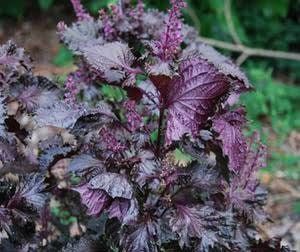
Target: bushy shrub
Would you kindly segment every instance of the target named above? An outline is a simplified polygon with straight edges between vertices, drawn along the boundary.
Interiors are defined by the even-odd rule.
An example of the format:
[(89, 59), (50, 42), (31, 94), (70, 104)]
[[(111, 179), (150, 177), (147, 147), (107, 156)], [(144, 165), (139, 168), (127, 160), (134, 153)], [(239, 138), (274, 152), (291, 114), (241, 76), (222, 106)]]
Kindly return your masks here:
[[(3, 235), (8, 238), (2, 240), (2, 250), (19, 249), (23, 251), (40, 251), (44, 245), (46, 250), (81, 251), (269, 251), (289, 251), (280, 247), (280, 240), (261, 241), (255, 225), (268, 219), (262, 208), (266, 200), (266, 192), (259, 185), (256, 175), (257, 170), (265, 165), (265, 147), (260, 143), (257, 133), (250, 138), (244, 137), (243, 130), (246, 126), (245, 109), (235, 105), (241, 93), (251, 89), (246, 76), (229, 60), (210, 47), (201, 43), (195, 30), (181, 22), (181, 9), (185, 7), (184, 0), (171, 0), (171, 6), (167, 14), (152, 10), (145, 10), (141, 0), (134, 6), (126, 0), (99, 12), (99, 19), (95, 19), (88, 14), (78, 0), (72, 0), (78, 21), (69, 26), (61, 22), (57, 25), (59, 37), (74, 53), (78, 66), (77, 70), (69, 74), (64, 91), (44, 77), (33, 75), (30, 57), (10, 42), (0, 47), (0, 82), (1, 86), (0, 121), (1, 198), (0, 205), (0, 224)], [(87, 226), (78, 241), (64, 236), (53, 238), (55, 231), (59, 226), (50, 214), (52, 198), (58, 199), (90, 217), (77, 213), (79, 220)], [(111, 87), (121, 90), (117, 98), (108, 98), (102, 87)]]

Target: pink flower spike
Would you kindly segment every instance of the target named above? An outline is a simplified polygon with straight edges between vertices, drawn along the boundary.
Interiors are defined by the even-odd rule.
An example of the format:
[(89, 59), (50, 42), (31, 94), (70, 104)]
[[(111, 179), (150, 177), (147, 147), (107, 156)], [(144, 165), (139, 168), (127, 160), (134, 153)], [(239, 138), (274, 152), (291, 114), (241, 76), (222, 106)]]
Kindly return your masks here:
[(81, 1), (79, 0), (70, 0), (72, 4), (78, 20), (80, 21), (84, 20), (91, 19), (91, 17), (85, 9), (81, 3)]
[(131, 100), (129, 100), (124, 103), (124, 107), (126, 111), (126, 115), (125, 115), (127, 119), (127, 123), (130, 130), (133, 132), (140, 128), (140, 127), (142, 123), (142, 119), (140, 115), (138, 113), (136, 109), (136, 102)]
[(171, 0), (172, 8), (168, 12), (168, 16), (165, 22), (165, 29), (161, 36), (159, 41), (153, 41), (152, 47), (153, 53), (157, 55), (161, 60), (166, 61), (171, 60), (175, 55), (178, 51), (183, 40), (182, 30), (181, 11), (182, 8), (186, 7), (186, 4), (184, 0)]
[(65, 89), (66, 91), (65, 96), (65, 100), (73, 104), (76, 102), (76, 97), (79, 92), (79, 89), (77, 88), (77, 84), (75, 80), (73, 75), (71, 73), (67, 78), (65, 85)]
[(99, 15), (101, 20), (103, 24), (103, 28), (104, 38), (109, 41), (112, 41), (116, 36), (116, 29), (114, 27), (110, 17), (107, 12), (103, 9), (102, 8), (99, 12)]

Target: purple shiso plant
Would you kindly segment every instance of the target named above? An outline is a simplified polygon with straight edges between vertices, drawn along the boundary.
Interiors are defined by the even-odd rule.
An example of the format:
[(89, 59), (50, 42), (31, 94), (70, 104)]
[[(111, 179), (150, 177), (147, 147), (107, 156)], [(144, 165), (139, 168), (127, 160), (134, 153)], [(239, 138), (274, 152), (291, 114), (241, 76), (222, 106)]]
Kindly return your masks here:
[[(245, 108), (237, 104), (240, 94), (252, 88), (244, 73), (227, 58), (201, 42), (196, 31), (182, 22), (182, 10), (187, 4), (182, 0), (170, 0), (171, 7), (166, 14), (152, 9), (146, 10), (141, 0), (135, 6), (126, 0), (99, 11), (99, 17), (93, 18), (78, 0), (71, 0), (78, 20), (69, 26), (62, 22), (58, 23), (58, 35), (61, 40), (74, 54), (78, 68), (68, 75), (64, 88), (58, 86), (47, 78), (33, 75), (31, 58), (11, 41), (0, 47), (0, 229), (0, 251), (115, 251), (138, 252), (179, 251), (290, 251), (280, 245), (280, 239), (262, 240), (256, 225), (269, 220), (262, 208), (266, 201), (266, 191), (260, 187), (256, 171), (265, 166), (266, 148), (260, 142), (258, 134), (247, 137), (243, 132), (247, 124)], [(70, 238), (50, 239), (52, 232), (49, 226), (57, 224), (49, 212), (52, 198), (71, 203), (81, 211), (80, 220), (87, 228), (78, 239)], [(67, 184), (62, 189), (52, 171), (57, 164), (66, 160), (63, 178)], [(123, 90), (121, 99), (109, 99), (101, 87)]]

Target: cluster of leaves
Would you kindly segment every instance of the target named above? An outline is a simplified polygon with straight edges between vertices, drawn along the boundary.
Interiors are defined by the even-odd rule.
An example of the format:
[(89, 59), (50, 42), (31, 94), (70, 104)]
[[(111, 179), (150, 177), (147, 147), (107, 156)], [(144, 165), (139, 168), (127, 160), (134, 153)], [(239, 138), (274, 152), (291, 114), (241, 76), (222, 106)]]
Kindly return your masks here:
[[(257, 133), (248, 138), (242, 134), (247, 122), (244, 109), (236, 104), (241, 93), (251, 88), (246, 76), (229, 60), (210, 47), (199, 42), (197, 31), (181, 22), (181, 9), (185, 7), (184, 0), (171, 0), (171, 7), (167, 14), (152, 10), (146, 11), (141, 0), (134, 7), (128, 0), (99, 11), (100, 17), (95, 19), (86, 11), (78, 0), (71, 0), (78, 20), (69, 27), (61, 21), (58, 25), (58, 33), (61, 39), (75, 55), (79, 69), (69, 74), (65, 86), (65, 93), (49, 80), (32, 74), (29, 58), (11, 42), (0, 47), (1, 104), (0, 109), (0, 145), (1, 177), (0, 227), (7, 237), (3, 243), (4, 251), (14, 247), (21, 248), (25, 251), (38, 250), (42, 245), (54, 246), (51, 240), (49, 197), (63, 198), (65, 202), (76, 195), (81, 201), (81, 208), (93, 222), (79, 241), (67, 243), (55, 241), (56, 246), (64, 247), (63, 251), (78, 251), (98, 249), (130, 252), (149, 251), (288, 251), (276, 240), (261, 242), (255, 225), (268, 219), (263, 209), (267, 194), (259, 185), (255, 172), (265, 165), (265, 146), (261, 144)], [(111, 86), (124, 90), (117, 99), (107, 99), (102, 91)], [(94, 228), (100, 218), (102, 228)], [(23, 231), (30, 226), (32, 232)]]

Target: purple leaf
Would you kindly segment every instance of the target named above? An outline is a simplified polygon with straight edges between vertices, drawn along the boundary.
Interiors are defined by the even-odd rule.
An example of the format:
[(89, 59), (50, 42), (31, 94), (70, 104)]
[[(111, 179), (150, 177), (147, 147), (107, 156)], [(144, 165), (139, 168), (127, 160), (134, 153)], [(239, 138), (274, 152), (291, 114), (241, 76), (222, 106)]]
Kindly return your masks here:
[(189, 244), (189, 237), (196, 237), (201, 238), (202, 232), (204, 231), (203, 229), (203, 225), (201, 221), (202, 218), (201, 213), (197, 208), (193, 207), (189, 207), (182, 205), (176, 205), (176, 209), (170, 219), (170, 220), (169, 224), (173, 232), (175, 232), (179, 235), (180, 239), (179, 243), (182, 248), (184, 245), (188, 246)]
[(67, 155), (73, 151), (71, 147), (69, 146), (64, 146), (54, 145), (42, 150), (41, 153), (39, 156), (39, 165), (41, 170), (44, 171), (45, 171), (53, 165), (60, 159), (67, 156)]
[(128, 181), (124, 175), (119, 174), (115, 173), (105, 172), (91, 179), (88, 185), (88, 188), (93, 189), (99, 189), (105, 191), (110, 197), (114, 198), (118, 197), (119, 198), (131, 199), (133, 195), (133, 190), (131, 185)]
[(134, 69), (131, 67), (135, 60), (134, 56), (127, 45), (119, 42), (111, 42), (113, 43), (108, 43), (101, 46), (97, 46), (87, 47), (84, 54), (87, 61), (91, 66), (97, 70), (102, 74), (103, 78), (109, 82), (120, 82), (122, 81), (125, 86), (129, 86), (135, 84), (135, 75), (140, 72), (138, 69)]
[(7, 43), (1, 46), (0, 47), (0, 89), (5, 88), (7, 88), (9, 84), (16, 82), (17, 80), (21, 75), (30, 71), (32, 67), (31, 64), (31, 59), (25, 53), (24, 49), (22, 48), (18, 48), (12, 41), (8, 41)]
[(243, 108), (240, 108), (235, 111), (231, 111), (216, 117), (213, 121), (213, 128), (219, 135), (219, 139), (221, 140), (222, 144), (223, 153), (228, 156), (229, 160), (229, 168), (231, 171), (238, 172), (243, 166), (245, 164), (247, 152), (247, 145), (246, 140), (242, 132), (242, 127), (246, 124), (245, 112)]
[(123, 237), (122, 241), (121, 242), (123, 246), (124, 251), (129, 252), (158, 252), (157, 246), (156, 243), (156, 238), (159, 237), (160, 228), (158, 224), (155, 222), (150, 220), (143, 223), (141, 223), (138, 225), (133, 226), (131, 232), (126, 233)]
[(82, 172), (88, 169), (95, 168), (100, 168), (104, 170), (105, 170), (103, 163), (103, 162), (97, 159), (96, 159), (89, 155), (85, 154), (81, 154), (72, 159), (69, 165), (68, 170), (71, 172)]
[(233, 89), (231, 95), (240, 94), (238, 93), (244, 92), (251, 89), (251, 85), (249, 81), (244, 72), (228, 58), (221, 54), (216, 50), (212, 47), (203, 43), (199, 42), (195, 42), (188, 46), (183, 53), (185, 55), (195, 54), (199, 54), (205, 59), (209, 62), (213, 64), (221, 72), (226, 75), (231, 77), (231, 84)]
[(127, 212), (129, 208), (130, 204), (130, 201), (127, 199), (122, 199), (116, 198), (118, 199), (115, 199), (107, 210), (109, 214), (109, 218), (117, 218), (121, 221)]
[(221, 97), (228, 92), (229, 84), (226, 76), (218, 71), (214, 66), (203, 59), (198, 57), (185, 60), (180, 64), (179, 69), (180, 76), (171, 81), (167, 87), (166, 102), (168, 109), (167, 123), (166, 140), (167, 144), (174, 140), (179, 140), (184, 134), (188, 133), (194, 135), (198, 133), (199, 127), (205, 123), (208, 117), (212, 115)]
[(66, 27), (58, 32), (61, 39), (68, 47), (71, 50), (77, 55), (82, 55), (83, 53), (84, 48), (91, 46), (101, 45), (104, 43), (103, 38), (99, 36), (101, 27), (102, 27), (100, 22), (88, 19), (89, 20), (85, 20), (79, 21), (75, 23), (70, 27)]
[(0, 208), (0, 228), (5, 230), (8, 234), (11, 234), (11, 230), (10, 225), (11, 225), (10, 214), (8, 209), (1, 207)]
[(18, 48), (12, 41), (8, 41), (7, 43), (1, 46), (0, 47), (0, 66), (5, 65), (10, 67), (16, 70), (20, 67), (22, 68), (27, 66), (29, 70), (30, 69), (29, 64), (30, 66), (31, 61), (29, 57), (25, 54), (25, 50), (22, 48)]
[(139, 211), (139, 207), (138, 203), (136, 199), (131, 199), (130, 202), (130, 206), (126, 213), (123, 217), (122, 219), (122, 223), (126, 225), (132, 225), (132, 223), (136, 222), (136, 221), (138, 217)]
[(28, 111), (32, 111), (35, 107), (36, 108), (38, 103), (44, 104), (46, 105), (56, 100), (57, 98), (54, 94), (45, 90), (40, 90), (38, 87), (34, 86), (30, 86), (32, 87), (28, 87), (25, 89), (23, 91), (17, 98), (28, 110)]
[(174, 233), (175, 231), (180, 237), (179, 244), (181, 247), (190, 245), (190, 238), (196, 238), (201, 239), (199, 246), (197, 251), (211, 251), (208, 249), (214, 248), (215, 244), (222, 244), (223, 246), (227, 246), (226, 243), (231, 241), (226, 241), (226, 236), (228, 236), (232, 230), (231, 229), (232, 222), (231, 224), (232, 215), (221, 214), (216, 211), (212, 208), (208, 206), (202, 206), (204, 207), (196, 206), (190, 207), (183, 205), (177, 204), (176, 209), (171, 212), (169, 223), (169, 225)]
[(169, 62), (165, 62), (160, 59), (155, 59), (155, 62), (151, 65), (147, 67), (147, 72), (150, 76), (150, 78), (156, 86), (156, 88), (163, 92), (164, 88), (165, 90), (168, 84), (171, 80), (174, 75), (176, 75), (175, 71), (174, 71), (173, 67)]
[(254, 180), (258, 179), (256, 177), (256, 173), (262, 168), (266, 166), (267, 153), (266, 146), (261, 143), (259, 134), (256, 131), (251, 137), (249, 143), (248, 151), (247, 152), (245, 165), (241, 171), (239, 173), (241, 180), (239, 180), (241, 185), (242, 184), (245, 186), (249, 186), (249, 182), (254, 179)]
[(151, 186), (151, 183), (148, 182), (152, 181), (155, 178), (160, 169), (159, 164), (160, 163), (156, 162), (155, 157), (153, 153), (149, 151), (143, 151), (139, 153), (140, 162), (137, 168), (135, 179), (141, 188), (142, 187), (146, 184), (149, 183), (149, 186)]
[[(78, 240), (70, 241), (69, 241), (65, 247), (60, 251), (64, 252), (75, 252), (73, 251), (80, 252), (96, 252), (99, 245), (94, 239), (87, 235), (83, 236)], [(102, 250), (102, 247), (101, 248)]]
[(210, 193), (213, 192), (218, 191), (221, 181), (219, 181), (220, 177), (220, 173), (219, 172), (215, 167), (211, 167), (207, 164), (201, 164), (201, 163), (196, 165), (192, 171), (191, 184), (197, 188), (204, 190), (205, 190)]
[(38, 126), (41, 127), (48, 126), (52, 126), (60, 128), (73, 128), (79, 118), (83, 116), (97, 113), (97, 109), (91, 109), (84, 107), (86, 106), (81, 106), (73, 104), (69, 104), (65, 101), (61, 101), (56, 103), (49, 107), (41, 107), (37, 110), (36, 115), (34, 118), (36, 121)]
[(3, 164), (11, 162), (15, 160), (17, 155), (17, 148), (15, 139), (14, 139), (11, 137), (7, 137), (4, 139), (1, 138), (2, 136), (0, 135), (0, 156), (0, 160)]
[(119, 198), (118, 198), (116, 199), (115, 199), (107, 210), (109, 214), (109, 218), (113, 218), (115, 217), (119, 219), (123, 224), (128, 224), (136, 220), (138, 215), (138, 212), (137, 203), (135, 200), (131, 200)]
[(247, 150), (246, 155), (246, 160), (244, 166), (239, 171), (233, 179), (230, 185), (229, 199), (233, 207), (241, 214), (245, 214), (248, 219), (252, 220), (255, 218), (258, 220), (264, 220), (265, 216), (262, 212), (259, 205), (263, 205), (265, 200), (265, 191), (258, 186), (258, 182), (256, 174), (258, 170), (266, 165), (266, 148), (263, 144), (259, 143), (258, 136), (256, 133), (251, 137), (250, 145)]
[(28, 112), (32, 112), (40, 107), (46, 107), (50, 106), (59, 101), (59, 90), (56, 85), (46, 78), (39, 76), (37, 77), (29, 75), (26, 75), (21, 77), (18, 83), (12, 84), (10, 90), (10, 94), (16, 98), (27, 110)]
[(79, 192), (81, 198), (81, 202), (88, 208), (87, 213), (89, 215), (99, 215), (104, 209), (108, 204), (110, 199), (108, 195), (103, 191), (99, 189), (93, 189), (89, 188), (88, 184), (81, 185), (83, 186), (73, 188), (73, 190)]
[(46, 194), (42, 192), (45, 190), (45, 186), (43, 177), (42, 177), (37, 174), (31, 174), (31, 175), (27, 177), (23, 177), (14, 195), (8, 204), (9, 208), (16, 208), (20, 207), (20, 205), (25, 199), (25, 204), (27, 204), (34, 207), (38, 210), (42, 209), (45, 203), (46, 199)]

